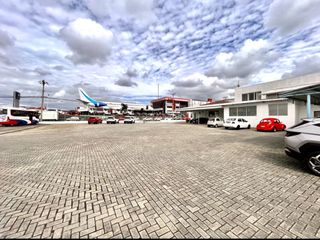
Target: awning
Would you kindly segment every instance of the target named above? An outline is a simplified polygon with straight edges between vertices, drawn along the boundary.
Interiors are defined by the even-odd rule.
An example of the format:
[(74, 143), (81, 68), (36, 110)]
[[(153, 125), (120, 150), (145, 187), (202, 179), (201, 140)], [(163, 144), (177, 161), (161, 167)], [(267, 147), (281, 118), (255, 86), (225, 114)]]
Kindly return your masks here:
[(320, 83), (315, 85), (314, 85), (297, 89), (295, 90), (287, 91), (280, 94), (279, 93), (279, 97), (283, 97), (288, 98), (300, 100), (307, 101), (307, 96), (310, 95), (311, 97), (311, 103), (313, 104), (320, 105)]

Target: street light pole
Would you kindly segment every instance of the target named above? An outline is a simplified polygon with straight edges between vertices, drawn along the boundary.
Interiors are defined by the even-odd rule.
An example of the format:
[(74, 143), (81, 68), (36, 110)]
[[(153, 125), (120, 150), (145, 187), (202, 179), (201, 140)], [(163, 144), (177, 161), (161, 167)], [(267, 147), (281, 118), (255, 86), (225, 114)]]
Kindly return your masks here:
[(41, 110), (40, 121), (42, 121), (43, 113), (44, 98), (44, 88), (47, 83), (48, 86), (48, 82), (44, 81), (46, 80), (42, 80), (38, 82), (41, 84), (42, 84), (42, 89), (41, 100), (42, 98), (41, 103)]

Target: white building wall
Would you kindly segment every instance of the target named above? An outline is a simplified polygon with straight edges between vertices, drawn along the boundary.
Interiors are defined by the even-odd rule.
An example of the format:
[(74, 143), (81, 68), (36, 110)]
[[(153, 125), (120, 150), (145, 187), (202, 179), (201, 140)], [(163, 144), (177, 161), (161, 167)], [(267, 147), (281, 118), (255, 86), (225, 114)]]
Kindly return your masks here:
[(224, 107), (224, 117), (225, 121), (227, 118), (236, 117), (234, 116), (229, 117), (229, 107), (234, 107), (257, 106), (257, 112), (256, 116), (240, 116), (250, 122), (251, 127), (256, 127), (257, 124), (264, 118), (272, 117), (277, 118), (282, 122), (288, 127), (292, 126), (297, 123), (296, 122), (296, 117), (295, 119), (296, 112), (296, 108), (295, 104), (291, 101), (288, 101), (288, 115), (286, 116), (270, 116), (269, 113), (269, 109), (268, 104), (283, 103), (287, 102), (285, 101), (281, 101), (277, 102), (269, 102), (250, 104), (246, 104), (227, 106)]
[[(296, 105), (296, 113), (297, 111), (296, 118), (296, 122), (302, 121), (300, 120), (308, 117), (307, 116), (306, 102), (302, 101), (297, 101), (297, 100), (295, 101)], [(320, 105), (313, 105), (312, 103), (311, 108), (312, 117), (314, 117), (314, 111), (320, 111)]]
[(242, 95), (243, 93), (256, 92), (260, 91), (262, 92), (266, 92), (272, 90), (282, 89), (294, 87), (304, 86), (304, 85), (320, 83), (320, 73), (315, 73), (317, 74), (311, 74), (297, 77), (288, 79), (273, 81), (254, 85), (237, 88), (235, 90), (235, 102), (243, 101), (242, 100)]

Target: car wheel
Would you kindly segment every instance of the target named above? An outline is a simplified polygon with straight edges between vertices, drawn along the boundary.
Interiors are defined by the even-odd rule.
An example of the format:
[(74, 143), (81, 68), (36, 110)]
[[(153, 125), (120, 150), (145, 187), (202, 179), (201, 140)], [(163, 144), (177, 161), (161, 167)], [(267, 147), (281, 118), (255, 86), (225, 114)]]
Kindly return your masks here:
[(238, 131), (240, 128), (239, 124), (236, 128)]
[(216, 123), (215, 128), (218, 128), (218, 125)]
[(272, 130), (274, 131), (272, 132), (276, 132), (277, 130), (275, 126)]
[(251, 127), (250, 123), (247, 128), (250, 129)]
[(286, 125), (284, 125), (283, 130), (283, 132), (286, 128)]
[(320, 176), (320, 152), (318, 151), (319, 152), (314, 152), (308, 155), (308, 157), (306, 159), (306, 164), (309, 170), (314, 174), (318, 176)]
[(229, 127), (225, 127), (225, 129), (229, 129)]

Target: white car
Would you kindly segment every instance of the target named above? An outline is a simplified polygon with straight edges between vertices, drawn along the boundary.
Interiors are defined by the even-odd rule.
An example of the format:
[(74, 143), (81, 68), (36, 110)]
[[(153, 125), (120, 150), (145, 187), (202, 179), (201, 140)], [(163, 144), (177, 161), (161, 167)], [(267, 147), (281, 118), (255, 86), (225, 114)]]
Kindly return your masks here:
[(315, 119), (305, 119), (300, 123), (286, 130), (285, 143), (285, 151), (287, 155), (295, 158), (300, 160), (307, 166), (310, 171), (316, 175), (320, 176), (320, 118)]
[(207, 121), (207, 126), (210, 127), (217, 127), (215, 128), (223, 126), (223, 121), (222, 119), (218, 117), (213, 117), (215, 118), (209, 118), (208, 123)]
[(154, 120), (150, 117), (146, 117), (142, 119), (144, 120), (142, 121), (150, 121)]
[(114, 118), (116, 117), (111, 116), (107, 118), (106, 121), (107, 124), (115, 124), (119, 123), (119, 119)]
[(134, 117), (128, 116), (127, 115), (124, 119), (124, 124), (131, 124), (135, 123), (135, 121)]
[(250, 129), (251, 127), (250, 123), (246, 120), (240, 117), (235, 117), (233, 118), (228, 118), (223, 125), (225, 128), (226, 129), (233, 128), (235, 129), (246, 128)]
[(68, 121), (79, 121), (80, 119), (80, 118), (76, 116), (72, 116), (72, 117), (65, 119)]

